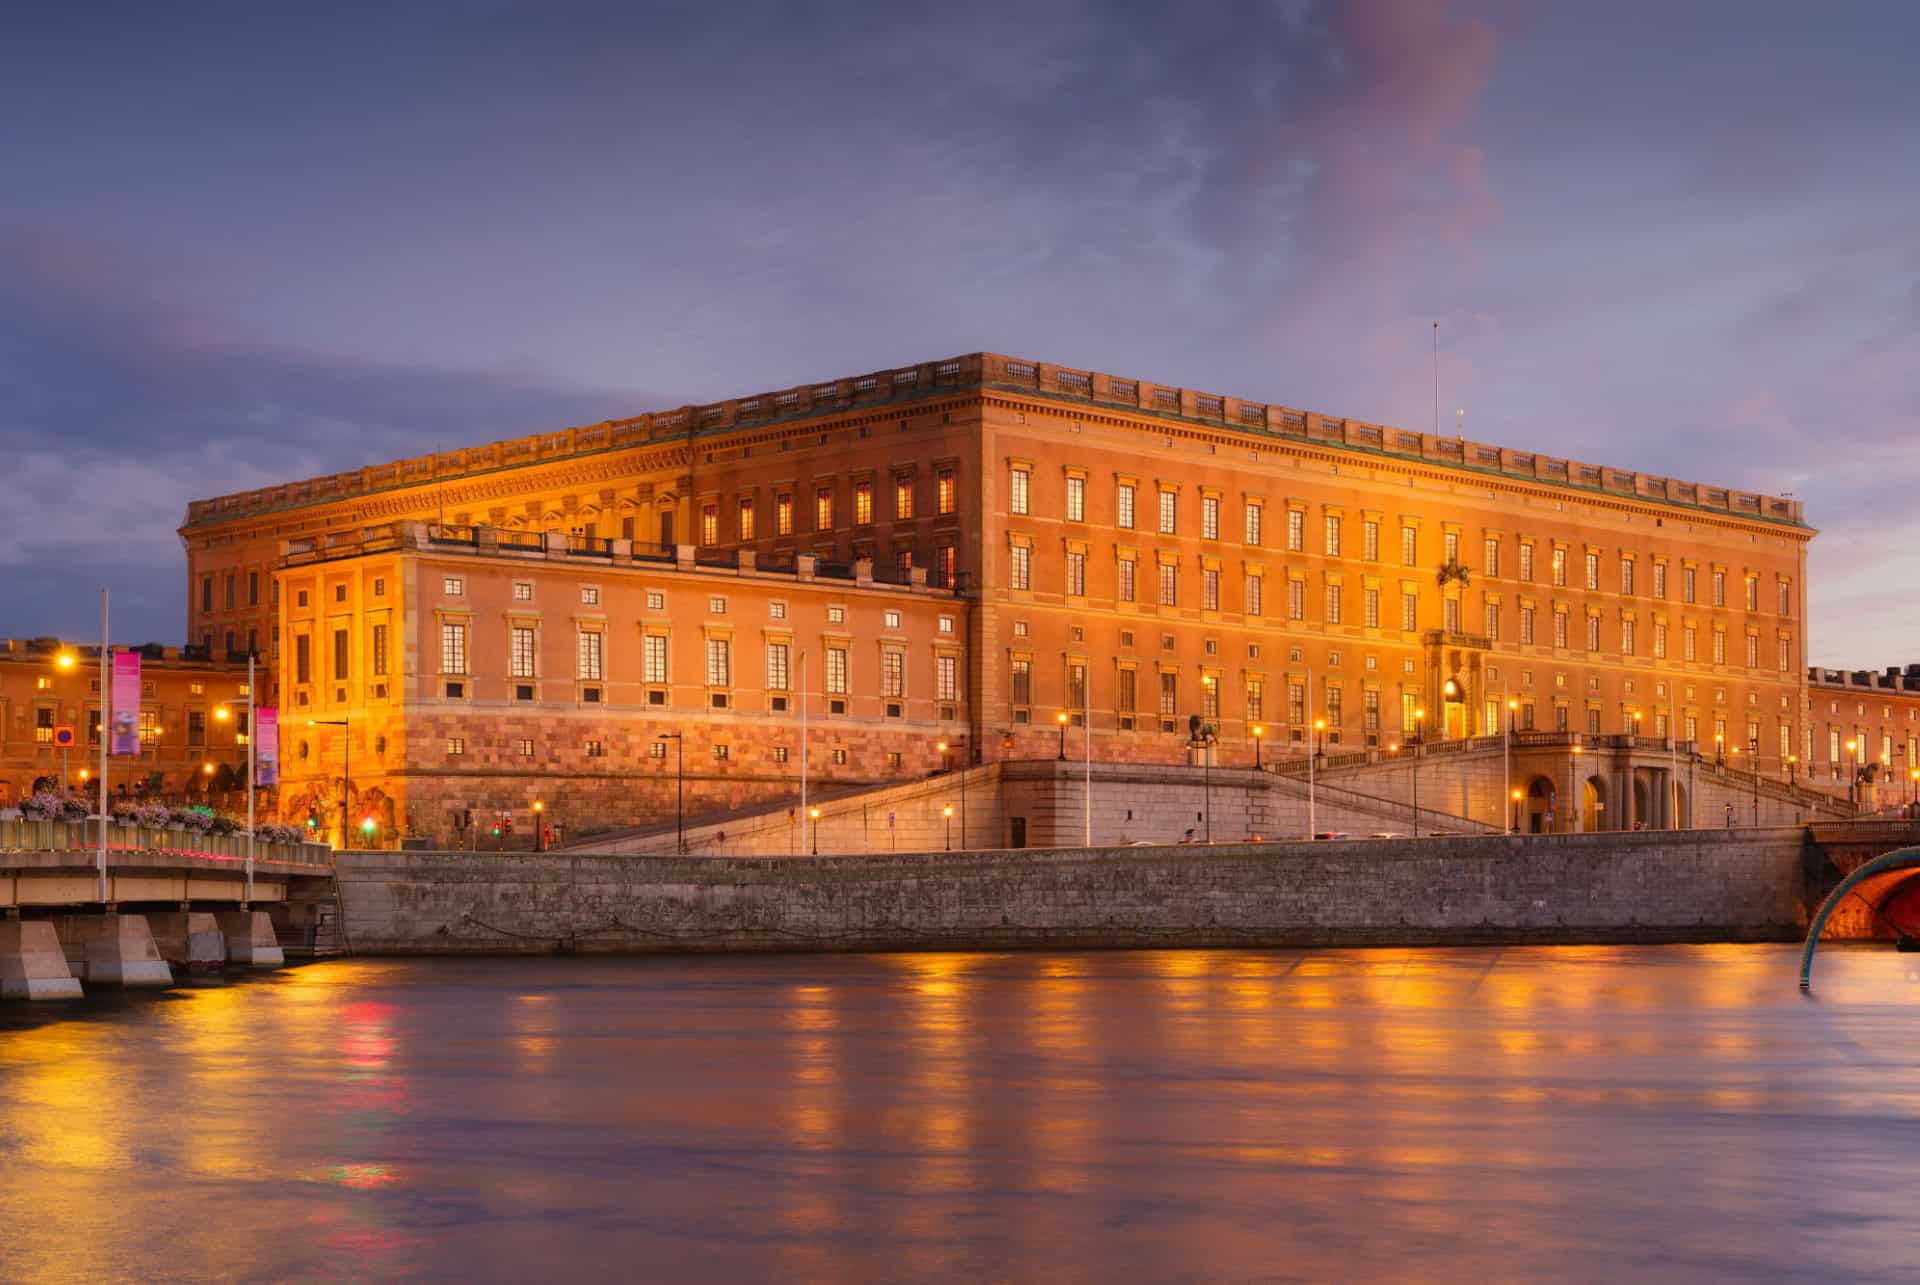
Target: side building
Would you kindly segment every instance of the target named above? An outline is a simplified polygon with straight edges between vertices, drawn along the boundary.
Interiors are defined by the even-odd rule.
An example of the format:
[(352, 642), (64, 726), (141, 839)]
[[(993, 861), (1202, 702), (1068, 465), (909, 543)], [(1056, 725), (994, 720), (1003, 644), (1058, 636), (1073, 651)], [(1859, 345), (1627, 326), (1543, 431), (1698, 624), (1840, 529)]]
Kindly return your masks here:
[[(664, 615), (647, 607), (644, 587), (606, 605), (605, 665), (640, 673), (585, 701), (573, 647), (584, 607), (562, 586), (535, 585), (539, 610), (488, 600), (469, 617), (474, 685), (499, 712), (439, 687), (433, 713), (392, 685), (444, 679), (438, 638), (421, 641), (432, 586), (408, 581), (410, 661), (391, 651), (379, 676), (370, 567), (380, 558), (442, 559), (559, 564), (577, 587), (584, 564), (685, 585), (732, 575), (759, 597), (803, 566), (852, 592), (941, 605), (906, 634), (918, 699), (941, 616), (953, 616), (954, 715), (858, 723), (855, 709), (883, 710), (887, 671), (855, 649), (843, 717), (873, 736), (878, 755), (808, 756), (809, 769), (832, 788), (857, 784), (925, 770), (944, 739), (971, 762), (1052, 756), (1063, 723), (1103, 761), (1185, 762), (1190, 714), (1214, 725), (1223, 759), (1305, 754), (1308, 743), (1372, 749), (1488, 734), (1509, 706), (1520, 728), (1759, 748), (1748, 760), (1770, 777), (1817, 776), (1797, 761), (1811, 729), (1805, 649), (1807, 527), (1798, 502), (987, 352), (424, 457), (193, 503), (186, 522), (190, 632), (204, 648), (267, 654), (289, 729), (313, 717), (319, 756), (321, 717), (346, 719), (356, 763), (391, 765), (391, 777), (366, 777), (419, 831), (441, 833), (455, 806), (487, 807), (475, 783), (546, 771), (540, 744), (626, 737), (638, 746), (687, 718), (728, 720), (697, 672), (651, 688), (644, 680), (647, 619), (675, 630), (674, 665), (695, 665), (710, 594), (663, 587)], [(428, 768), (421, 739), (446, 743), (457, 715), (469, 718), (461, 787), (403, 788)], [(752, 795), (739, 777), (715, 771), (689, 787), (705, 811)], [(575, 825), (625, 824), (640, 808), (611, 805), (612, 787), (588, 793)], [(727, 750), (764, 765), (784, 732), (742, 727)], [(792, 649), (825, 656), (832, 626), (823, 615), (794, 619)], [(536, 614), (533, 700), (525, 701), (524, 622)], [(759, 643), (736, 633), (731, 662), (760, 666)], [(807, 678), (816, 711), (834, 698), (824, 666)], [(340, 563), (360, 568), (340, 584), (312, 579)], [(528, 718), (553, 731), (522, 755)], [(658, 791), (637, 793), (657, 821)]]
[[(115, 796), (227, 804), (243, 797), (247, 751), (247, 664), (212, 659), (195, 650), (149, 644), (131, 649), (141, 653), (142, 702), (139, 717), (140, 754), (135, 758), (111, 758), (109, 788)], [(0, 807), (15, 807), (38, 783), (75, 792), (97, 790), (101, 714), (99, 646), (41, 637), (29, 639), (0, 639)], [(73, 736), (70, 749), (57, 744), (63, 728)]]

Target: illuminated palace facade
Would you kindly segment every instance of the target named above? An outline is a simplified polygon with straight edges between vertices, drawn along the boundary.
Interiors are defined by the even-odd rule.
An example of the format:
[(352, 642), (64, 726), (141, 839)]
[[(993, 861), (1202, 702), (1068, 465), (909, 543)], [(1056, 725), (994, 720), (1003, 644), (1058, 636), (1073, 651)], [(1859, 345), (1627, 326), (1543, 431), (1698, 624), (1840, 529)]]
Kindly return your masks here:
[(191, 639), (212, 651), (260, 649), (282, 717), (285, 812), (331, 812), (350, 756), (354, 815), (444, 840), (461, 810), (524, 809), (538, 796), (576, 831), (657, 821), (685, 777), (689, 813), (792, 797), (800, 768), (800, 705), (811, 720), (806, 765), (818, 785), (835, 789), (922, 775), (949, 762), (1055, 755), (1062, 722), (1102, 760), (1184, 762), (1189, 714), (1216, 727), (1219, 761), (1250, 760), (1257, 728), (1269, 756), (1304, 753), (1313, 721), (1342, 749), (1488, 734), (1511, 699), (1519, 726), (1739, 745), (1767, 775), (1824, 781), (1830, 738), (1811, 708), (1805, 633), (1807, 527), (1798, 502), (985, 352), (520, 439), (193, 503), (185, 523)]

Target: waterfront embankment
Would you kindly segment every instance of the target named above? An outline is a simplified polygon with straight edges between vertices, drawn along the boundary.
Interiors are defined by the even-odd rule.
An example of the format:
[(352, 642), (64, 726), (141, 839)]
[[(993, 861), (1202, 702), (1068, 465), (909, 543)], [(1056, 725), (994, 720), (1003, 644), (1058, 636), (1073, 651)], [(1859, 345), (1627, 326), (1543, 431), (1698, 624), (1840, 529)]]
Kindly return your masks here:
[[(349, 947), (355, 954), (758, 951), (1630, 943), (1793, 940), (1804, 932), (1811, 911), (1838, 878), (1833, 849), (1803, 827), (1729, 830), (1403, 839), (1182, 847), (992, 851), (743, 859), (429, 852), (346, 853), (338, 861), (338, 888)], [(1898, 826), (1864, 844), (1878, 850), (1912, 840), (1913, 827)]]

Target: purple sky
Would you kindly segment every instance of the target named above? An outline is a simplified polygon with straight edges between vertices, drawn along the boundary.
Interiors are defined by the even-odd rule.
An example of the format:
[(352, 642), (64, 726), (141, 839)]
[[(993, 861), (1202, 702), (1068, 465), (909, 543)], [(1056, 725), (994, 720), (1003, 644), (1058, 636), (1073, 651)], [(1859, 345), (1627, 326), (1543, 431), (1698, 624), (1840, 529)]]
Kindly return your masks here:
[(0, 61), (0, 441), (13, 470), (0, 561), (11, 564), (0, 633), (94, 635), (97, 583), (115, 588), (117, 637), (180, 640), (186, 598), (176, 528), (188, 499), (463, 444), (987, 348), (1414, 427), (1431, 422), (1430, 322), (1441, 321), (1443, 415), (1463, 406), (1468, 437), (1803, 499), (1815, 526), (1812, 656), (1847, 667), (1920, 660), (1920, 596), (1912, 592), (1920, 455), (1920, 5), (1756, 3), (1083, 3), (817, 5), (769, 4), (40, 5), (10, 14)]

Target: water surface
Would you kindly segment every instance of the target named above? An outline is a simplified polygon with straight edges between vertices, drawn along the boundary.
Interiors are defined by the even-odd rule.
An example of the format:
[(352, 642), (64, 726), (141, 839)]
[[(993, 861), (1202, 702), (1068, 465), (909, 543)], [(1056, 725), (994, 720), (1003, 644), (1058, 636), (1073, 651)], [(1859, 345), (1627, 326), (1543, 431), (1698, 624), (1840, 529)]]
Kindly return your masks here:
[(1754, 947), (337, 961), (236, 981), (0, 1009), (0, 1277), (11, 1280), (452, 1279), (1325, 1279), (1329, 1278), (1673, 1280), (1899, 1276), (1920, 1270), (1920, 956), (1865, 949), (1823, 951), (1811, 1000), (1797, 993), (1794, 950)]

